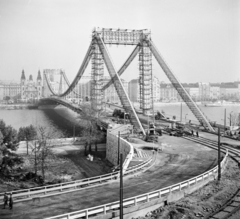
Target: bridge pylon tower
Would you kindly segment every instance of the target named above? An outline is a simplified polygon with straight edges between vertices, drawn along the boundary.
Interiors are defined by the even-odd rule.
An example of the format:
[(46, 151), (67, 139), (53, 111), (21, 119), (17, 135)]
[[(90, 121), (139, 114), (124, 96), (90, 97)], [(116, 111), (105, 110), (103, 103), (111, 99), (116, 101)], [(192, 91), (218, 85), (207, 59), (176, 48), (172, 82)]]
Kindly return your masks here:
[[(114, 85), (122, 105), (126, 113), (128, 113), (130, 117), (130, 121), (136, 130), (141, 131), (145, 135), (145, 131), (128, 96), (128, 94), (124, 87), (120, 77), (136, 56), (139, 55), (139, 70), (140, 102), (140, 106), (146, 116), (153, 109), (153, 101), (152, 82), (153, 78), (152, 73), (152, 54), (181, 97), (198, 120), (203, 126), (209, 130), (214, 132), (214, 130), (210, 123), (201, 110), (196, 104), (169, 67), (157, 49), (152, 40), (150, 31), (146, 29), (140, 30), (117, 29), (107, 28), (95, 28), (92, 33), (92, 39), (87, 52), (76, 76), (72, 83), (70, 84), (67, 79), (65, 73), (62, 75), (64, 80), (68, 87), (64, 92), (58, 95), (51, 87), (52, 86), (46, 73), (45, 76), (50, 91), (57, 97), (62, 98), (72, 95), (79, 96), (77, 86), (85, 71), (90, 60), (92, 61), (91, 82), (92, 82), (91, 89), (91, 94), (92, 106), (99, 111), (102, 107), (103, 91), (112, 84)], [(124, 45), (135, 45), (135, 48), (119, 70), (117, 72), (106, 46), (107, 44)], [(104, 63), (111, 78), (109, 82), (103, 86)]]
[(150, 111), (153, 111), (153, 104), (152, 100), (153, 96), (152, 89), (152, 54), (146, 42), (142, 41), (140, 45), (139, 52), (139, 82), (140, 102), (140, 109), (142, 109), (144, 115), (148, 115)]
[(92, 42), (93, 44), (92, 58), (91, 60), (92, 64), (91, 79), (91, 91), (90, 97), (91, 95), (91, 101), (92, 107), (96, 109), (96, 110), (100, 110), (102, 109), (103, 95), (102, 88), (103, 84), (104, 66), (104, 62), (103, 57), (100, 50), (99, 45), (98, 45), (96, 40), (94, 38)]

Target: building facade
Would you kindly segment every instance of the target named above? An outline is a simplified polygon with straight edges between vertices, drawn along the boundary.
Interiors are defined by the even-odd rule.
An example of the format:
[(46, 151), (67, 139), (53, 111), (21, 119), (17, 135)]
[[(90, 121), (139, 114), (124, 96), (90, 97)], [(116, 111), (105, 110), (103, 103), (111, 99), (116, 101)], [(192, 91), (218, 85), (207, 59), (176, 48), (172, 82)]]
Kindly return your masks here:
[(210, 100), (214, 101), (215, 100), (219, 100), (220, 98), (220, 84), (210, 84)]
[[(120, 104), (120, 102), (121, 102), (117, 92), (115, 88), (114, 84), (110, 85), (104, 92), (104, 99), (106, 102), (110, 102), (118, 104)], [(121, 79), (122, 84), (124, 89), (127, 94), (128, 94), (128, 82), (123, 79)], [(110, 79), (110, 77), (104, 77), (103, 82), (103, 87)]]
[(227, 83), (221, 83), (220, 86), (220, 99), (229, 100), (235, 100), (240, 99), (240, 83), (238, 82), (229, 82)]
[(180, 101), (181, 98), (180, 97), (177, 91), (172, 84), (161, 82), (160, 87), (160, 98), (162, 102), (173, 102)]
[(128, 84), (128, 93), (129, 97), (132, 102), (139, 102), (140, 95), (139, 86), (139, 79), (132, 79)]
[[(44, 69), (43, 72), (43, 88), (42, 93), (43, 97), (50, 97), (52, 94), (51, 90), (49, 89), (48, 82), (52, 90), (57, 94), (63, 93), (68, 87), (63, 76), (64, 70), (60, 69)], [(48, 77), (48, 81), (47, 83), (47, 79)]]
[(9, 99), (9, 98), (14, 99), (19, 99), (20, 97), (21, 91), (21, 87), (19, 83), (11, 82), (7, 82), (1, 81), (0, 84), (0, 99), (1, 101)]
[(39, 100), (42, 96), (42, 79), (41, 74), (39, 69), (38, 74), (36, 81), (33, 81), (33, 79), (32, 75), (30, 75), (28, 80), (26, 80), (25, 73), (23, 69), (22, 73), (20, 86), (21, 88), (21, 100), (24, 101), (35, 101)]
[(210, 99), (210, 90), (211, 88), (210, 83), (200, 82), (198, 83), (199, 91), (199, 99), (202, 101), (206, 101)]

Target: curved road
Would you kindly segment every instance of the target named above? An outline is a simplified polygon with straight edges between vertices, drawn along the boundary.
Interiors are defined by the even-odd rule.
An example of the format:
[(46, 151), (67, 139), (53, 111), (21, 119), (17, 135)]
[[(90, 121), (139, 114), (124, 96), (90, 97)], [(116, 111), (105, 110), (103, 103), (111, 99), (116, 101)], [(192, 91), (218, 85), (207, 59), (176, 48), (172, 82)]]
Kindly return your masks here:
[[(217, 163), (217, 152), (204, 146), (191, 142), (181, 138), (166, 136), (162, 137), (162, 142), (169, 142), (163, 147), (163, 152), (158, 154), (156, 162), (154, 166), (145, 172), (134, 175), (128, 176), (124, 178), (124, 198), (135, 196), (159, 189), (183, 181), (200, 174), (215, 166)], [(14, 218), (23, 219), (32, 218), (30, 219), (43, 218), (49, 216), (53, 216), (83, 209), (100, 205), (119, 200), (119, 179), (110, 183), (101, 186), (95, 187), (51, 197), (43, 198), (39, 201), (29, 201), (15, 204), (13, 210), (8, 210), (0, 209), (0, 218), (5, 219)]]

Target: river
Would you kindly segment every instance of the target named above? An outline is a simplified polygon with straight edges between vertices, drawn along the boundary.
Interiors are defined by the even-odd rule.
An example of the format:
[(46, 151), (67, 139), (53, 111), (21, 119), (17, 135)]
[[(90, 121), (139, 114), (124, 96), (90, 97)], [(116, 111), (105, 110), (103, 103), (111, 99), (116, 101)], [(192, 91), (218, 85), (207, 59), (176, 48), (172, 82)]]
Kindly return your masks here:
[[(0, 110), (0, 119), (3, 119), (7, 125), (11, 125), (18, 130), (22, 126), (27, 126), (31, 124), (35, 126), (44, 126), (49, 127), (55, 131), (62, 135), (69, 136), (73, 136), (74, 128), (75, 127), (76, 136), (80, 136), (81, 134), (80, 120), (77, 119), (78, 115), (70, 110), (64, 107), (59, 106), (54, 109), (50, 109), (20, 110)], [(224, 109), (226, 109), (227, 115), (226, 121), (229, 126), (229, 121), (230, 113), (240, 113), (240, 105), (227, 105), (219, 107), (206, 107), (202, 106), (199, 106), (206, 116), (212, 121), (216, 121), (217, 123), (224, 124)], [(166, 116), (170, 118), (174, 115), (180, 120), (181, 104), (179, 103), (171, 103), (167, 104), (159, 103), (155, 103), (155, 111), (164, 111)], [(196, 121), (196, 119), (187, 106), (183, 102), (182, 107), (182, 121)]]
[(9, 125), (18, 130), (21, 127), (30, 125), (47, 127), (53, 130), (53, 132), (57, 132), (60, 136), (64, 136), (68, 137), (73, 136), (74, 128), (76, 136), (80, 136), (81, 134), (80, 120), (77, 119), (77, 114), (66, 108), (61, 106), (54, 109), (36, 109), (28, 110), (30, 109), (18, 110), (0, 110), (0, 119), (3, 119), (6, 124)]
[[(229, 121), (230, 115), (231, 113), (232, 116), (240, 113), (240, 105), (238, 104), (227, 104), (222, 106), (216, 107), (206, 107), (203, 105), (198, 105), (198, 106), (204, 114), (209, 120), (214, 122), (214, 121), (220, 124), (224, 124), (224, 112), (226, 108), (226, 125), (229, 125)], [(168, 103), (170, 104), (164, 103), (158, 103), (154, 105), (155, 111), (159, 110), (161, 113), (162, 109), (164, 111), (166, 116), (170, 118), (175, 115), (178, 120), (180, 120), (181, 110), (181, 104), (182, 106), (182, 121), (187, 121), (191, 120), (193, 122), (197, 120), (185, 103)]]

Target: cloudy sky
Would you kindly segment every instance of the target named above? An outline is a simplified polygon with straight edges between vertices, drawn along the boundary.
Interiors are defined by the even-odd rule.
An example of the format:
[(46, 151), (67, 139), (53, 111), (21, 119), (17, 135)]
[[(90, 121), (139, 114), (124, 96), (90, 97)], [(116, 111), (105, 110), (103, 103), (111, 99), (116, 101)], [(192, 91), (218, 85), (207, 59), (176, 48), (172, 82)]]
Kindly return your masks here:
[[(23, 68), (27, 76), (31, 73), (35, 79), (38, 70), (63, 68), (71, 82), (74, 78), (81, 64), (91, 40), (91, 34), (93, 27), (135, 29), (150, 29), (153, 41), (170, 67), (181, 82), (195, 82), (199, 81), (207, 82), (235, 81), (240, 80), (240, 0), (234, 0), (107, 0), (0, 0), (0, 80), (19, 80)], [(117, 70), (134, 47), (112, 46), (109, 50)], [(137, 58), (123, 76), (127, 81), (138, 76)], [(153, 61), (153, 73), (162, 81), (168, 81), (160, 67)], [(89, 66), (86, 75), (92, 70)]]

